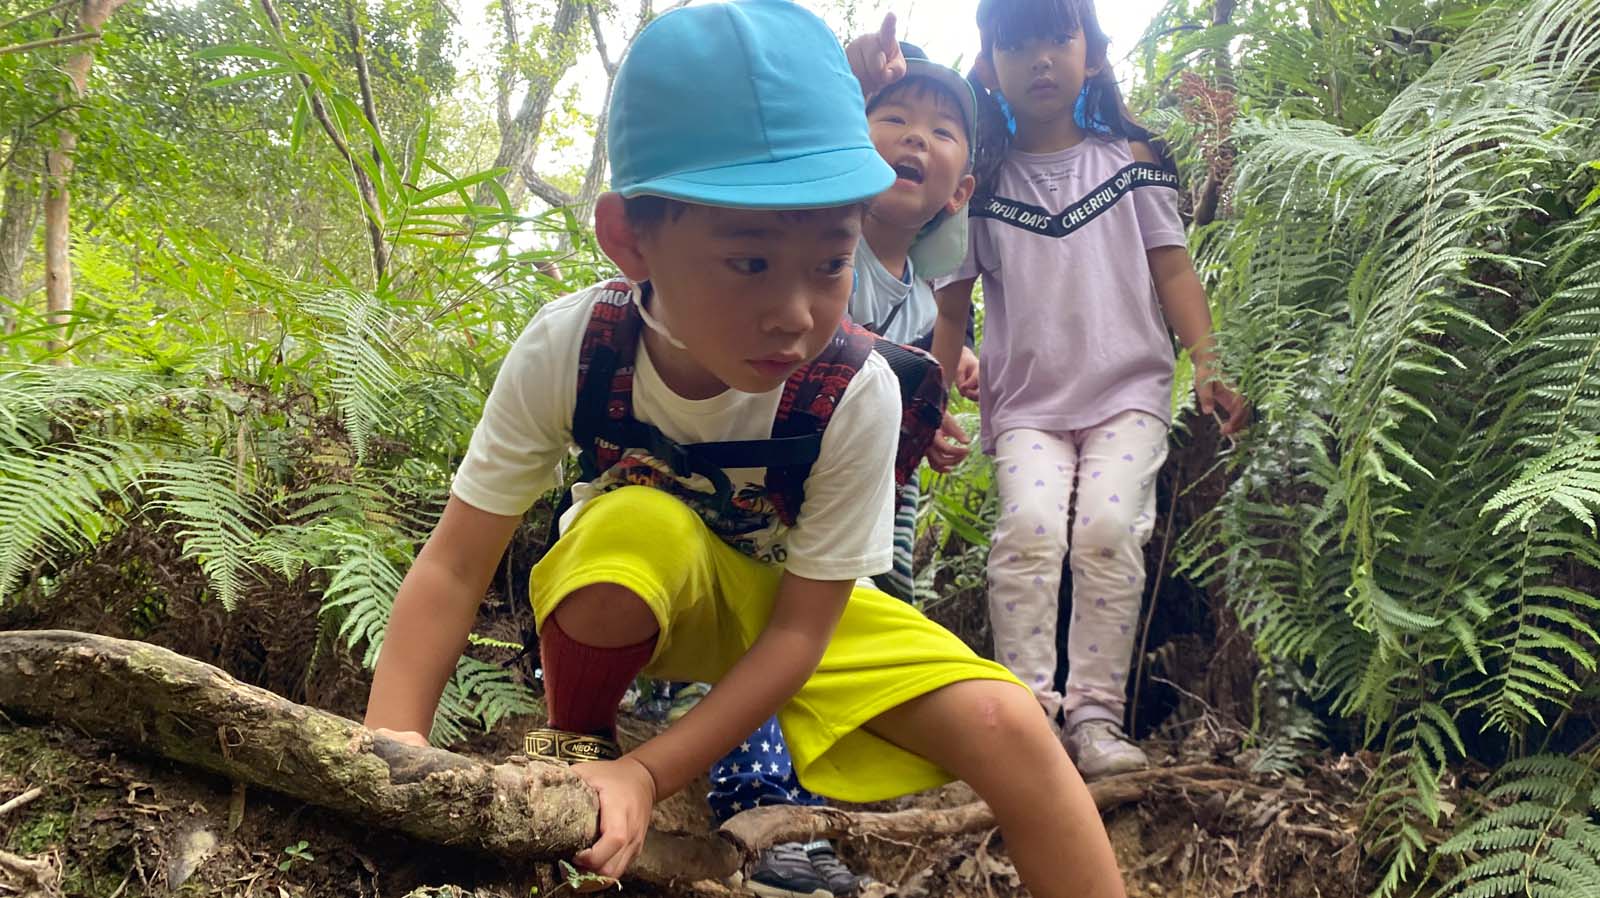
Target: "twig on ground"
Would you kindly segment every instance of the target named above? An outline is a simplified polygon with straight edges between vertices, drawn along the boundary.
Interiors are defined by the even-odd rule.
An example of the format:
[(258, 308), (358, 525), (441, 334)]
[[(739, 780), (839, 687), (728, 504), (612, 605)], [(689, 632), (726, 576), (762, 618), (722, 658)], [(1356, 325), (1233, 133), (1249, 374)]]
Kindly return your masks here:
[(0, 805), (0, 818), (9, 812), (20, 808), (34, 801), (43, 795), (43, 787), (34, 787)]

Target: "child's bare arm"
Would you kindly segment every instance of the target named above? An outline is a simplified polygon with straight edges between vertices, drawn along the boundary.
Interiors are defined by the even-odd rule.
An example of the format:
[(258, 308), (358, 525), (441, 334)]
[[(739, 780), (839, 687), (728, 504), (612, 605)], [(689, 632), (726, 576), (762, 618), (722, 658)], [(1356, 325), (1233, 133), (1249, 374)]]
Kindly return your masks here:
[(976, 277), (953, 281), (936, 291), (935, 296), (938, 312), (934, 328), (932, 353), (940, 365), (946, 387), (954, 380), (958, 370), (971, 308), (973, 288), (976, 282)]
[(1243, 429), (1249, 418), (1248, 404), (1228, 385), (1220, 381), (1213, 345), (1212, 320), (1203, 286), (1184, 246), (1163, 246), (1148, 251), (1147, 257), (1165, 319), (1190, 353), (1195, 372), (1195, 392), (1202, 412), (1210, 415), (1219, 404), (1227, 417), (1222, 422), (1222, 432), (1229, 436)]
[(659, 800), (688, 784), (763, 723), (804, 684), (817, 667), (849, 598), (854, 582), (812, 580), (785, 571), (779, 585), (771, 618), (751, 647), (699, 704), (667, 731), (631, 753), (655, 776)]
[(438, 700), (462, 653), (479, 606), (505, 547), (519, 524), (521, 517), (490, 514), (451, 496), (436, 527), (400, 586), (374, 676), (364, 724), (371, 728), (426, 735), (430, 729)]

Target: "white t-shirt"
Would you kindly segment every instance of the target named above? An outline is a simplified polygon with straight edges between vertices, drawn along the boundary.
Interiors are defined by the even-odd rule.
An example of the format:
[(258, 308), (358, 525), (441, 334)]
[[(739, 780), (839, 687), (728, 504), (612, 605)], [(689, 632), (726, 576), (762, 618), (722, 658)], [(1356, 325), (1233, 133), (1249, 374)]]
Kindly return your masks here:
[[(846, 388), (824, 432), (818, 457), (804, 486), (804, 500), (794, 527), (784, 527), (765, 496), (765, 469), (728, 469), (734, 496), (732, 515), (719, 514), (712, 484), (699, 474), (682, 479), (642, 450), (630, 449), (619, 463), (592, 482), (574, 486), (574, 506), (560, 522), (564, 531), (593, 497), (648, 476), (696, 510), (719, 535), (741, 552), (814, 580), (847, 580), (881, 573), (891, 567), (894, 490), (893, 468), (900, 416), (899, 384), (885, 361), (873, 352)], [(452, 494), (470, 505), (493, 514), (520, 515), (558, 482), (560, 461), (575, 450), (571, 432), (577, 389), (579, 348), (595, 301), (627, 302), (626, 295), (593, 286), (550, 303), (537, 313), (506, 357), (452, 485)], [(711, 399), (686, 400), (663, 383), (642, 340), (637, 352), (632, 396), (634, 416), (680, 443), (768, 439), (783, 387), (757, 395), (729, 389)]]
[(937, 308), (931, 286), (926, 280), (917, 277), (910, 261), (906, 263), (906, 279), (887, 270), (864, 239), (859, 242), (855, 257), (856, 284), (849, 305), (849, 314), (853, 321), (891, 342), (910, 344), (932, 331), (937, 314)]

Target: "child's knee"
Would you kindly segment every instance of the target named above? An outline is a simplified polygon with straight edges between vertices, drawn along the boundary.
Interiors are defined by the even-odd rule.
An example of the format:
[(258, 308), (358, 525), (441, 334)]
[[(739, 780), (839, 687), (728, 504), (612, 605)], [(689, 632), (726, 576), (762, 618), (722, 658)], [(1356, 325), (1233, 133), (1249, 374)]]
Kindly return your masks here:
[(990, 746), (1019, 746), (1049, 730), (1049, 724), (1034, 696), (1026, 689), (1007, 681), (994, 680), (990, 681), (976, 681), (978, 688), (968, 690), (966, 719), (962, 724), (980, 743)]
[(1135, 513), (1123, 513), (1116, 511), (1104, 511), (1098, 514), (1081, 514), (1074, 524), (1072, 535), (1072, 551), (1074, 556), (1081, 557), (1086, 553), (1096, 556), (1110, 558), (1130, 553), (1139, 554), (1150, 535), (1150, 522), (1142, 516)]
[(1002, 500), (1002, 511), (997, 529), (996, 543), (1004, 543), (1006, 551), (1028, 555), (1038, 554), (1047, 555), (1054, 553), (1057, 557), (1065, 550), (1068, 540), (1066, 515), (1059, 502), (1041, 495), (1031, 495)]
[(612, 647), (633, 645), (648, 639), (659, 631), (659, 625), (654, 614), (644, 599), (630, 589), (615, 583), (596, 583), (575, 590), (564, 598), (551, 614), (565, 633), (578, 643), (598, 647)]

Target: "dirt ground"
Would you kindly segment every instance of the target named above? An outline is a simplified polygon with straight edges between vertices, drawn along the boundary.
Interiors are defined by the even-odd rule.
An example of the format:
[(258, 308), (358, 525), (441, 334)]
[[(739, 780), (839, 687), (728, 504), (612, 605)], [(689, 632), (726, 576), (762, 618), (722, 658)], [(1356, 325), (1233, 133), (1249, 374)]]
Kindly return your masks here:
[[(26, 871), (0, 864), (0, 895), (88, 898), (177, 895), (279, 898), (306, 896), (473, 896), (505, 898), (562, 894), (557, 873), (548, 863), (516, 867), (493, 860), (430, 846), (349, 821), (298, 801), (251, 790), (167, 762), (124, 755), (119, 747), (52, 726), (0, 719), (0, 804), (37, 788), (39, 797), (0, 815), (0, 849), (34, 864)], [(1350, 803), (1361, 771), (1352, 759), (1317, 759), (1306, 778), (1245, 778), (1241, 787), (1198, 794), (1171, 789), (1109, 814), (1107, 826), (1134, 898), (1221, 898), (1244, 895), (1283, 898), (1352, 898), (1365, 892)], [(856, 869), (874, 877), (868, 897), (975, 896), (1005, 898), (1024, 895), (998, 832), (963, 836), (931, 836), (906, 842), (842, 840), (841, 856)], [(674, 797), (657, 809), (657, 827), (705, 832), (711, 824), (696, 788)], [(954, 806), (974, 799), (965, 786), (953, 785), (885, 808)], [(1198, 737), (1169, 746), (1177, 753), (1162, 760), (1194, 762), (1207, 752)], [(698, 896), (748, 894), (709, 883), (670, 892)], [(491, 736), (473, 750), (490, 758), (504, 753)], [(621, 895), (664, 895), (660, 890), (628, 888)], [(636, 723), (629, 727), (636, 737), (648, 728)]]

